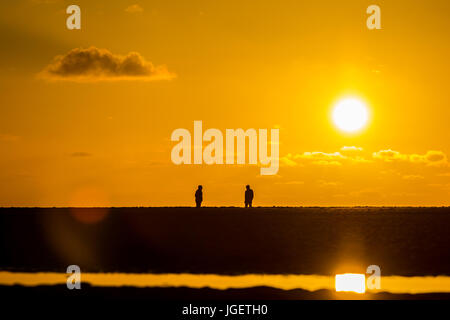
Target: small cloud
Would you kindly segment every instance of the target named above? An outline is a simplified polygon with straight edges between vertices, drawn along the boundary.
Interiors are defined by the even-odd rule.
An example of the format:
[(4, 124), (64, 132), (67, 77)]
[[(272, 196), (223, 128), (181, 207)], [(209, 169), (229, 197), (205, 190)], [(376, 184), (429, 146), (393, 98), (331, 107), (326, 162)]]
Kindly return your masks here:
[(333, 153), (317, 152), (305, 152), (301, 155), (299, 155), (294, 158), (308, 160), (310, 160), (312, 164), (318, 165), (321, 166), (340, 166), (343, 164), (339, 161), (345, 159), (345, 158), (341, 153), (337, 152)]
[(61, 1), (59, 0), (31, 0), (29, 1), (35, 4), (53, 4)]
[(441, 151), (437, 151), (431, 150), (433, 151), (428, 151), (426, 155), (425, 156), (426, 161), (429, 163), (438, 163), (447, 162), (447, 156)]
[(171, 80), (177, 76), (169, 72), (165, 66), (155, 66), (150, 62), (146, 61), (138, 52), (131, 52), (124, 56), (111, 53), (106, 49), (100, 49), (95, 47), (91, 47), (86, 49), (80, 48), (73, 49), (64, 55), (56, 56), (53, 61), (40, 72), (38, 76), (43, 79), (54, 81), (60, 80), (65, 81), (85, 82), (108, 81), (133, 80), (147, 81), (162, 80)]
[(271, 179), (278, 179), (282, 178), (282, 176), (278, 174), (272, 175), (261, 175), (259, 174), (255, 176), (256, 178), (261, 179), (266, 179), (264, 180)]
[(450, 172), (445, 173), (439, 174), (438, 175), (438, 176), (443, 177), (450, 177)]
[(331, 153), (319, 152), (304, 152), (303, 155), (300, 156), (300, 158), (309, 159), (315, 159), (319, 160), (330, 159), (343, 159), (344, 157), (343, 155), (338, 152)]
[(144, 10), (141, 6), (137, 4), (132, 4), (134, 5), (131, 5), (124, 10), (128, 13), (140, 13), (144, 11)]
[(289, 154), (287, 156), (280, 158), (280, 163), (285, 166), (294, 167), (298, 165), (293, 159), (292, 161), (292, 156), (293, 155)]
[(308, 163), (321, 166), (340, 166), (347, 162), (353, 163), (360, 162), (370, 162), (370, 160), (365, 159), (363, 153), (363, 149), (359, 147), (351, 146), (344, 146), (337, 152), (328, 153), (324, 152), (314, 151), (316, 152), (305, 152), (302, 154), (294, 154), (296, 155), (289, 154), (281, 158), (280, 161), (283, 165), (291, 167), (298, 166), (303, 166), (302, 163)]
[(423, 180), (424, 178), (423, 176), (419, 175), (405, 175), (401, 177), (403, 178), (402, 179), (406, 180), (411, 181)]
[(339, 185), (340, 184), (339, 182), (329, 181), (322, 180), (318, 180), (317, 183), (320, 187), (335, 187)]
[(400, 152), (389, 149), (387, 150), (383, 150), (376, 152), (373, 153), (373, 158), (381, 160), (388, 162), (391, 162), (399, 160), (406, 160), (405, 156), (401, 154), (400, 153)]
[(387, 162), (393, 162), (400, 161), (414, 163), (420, 163), (425, 164), (431, 166), (438, 166), (447, 165), (448, 163), (446, 154), (441, 151), (432, 150), (423, 155), (417, 154), (401, 154), (400, 152), (389, 149), (387, 150), (383, 150), (373, 153), (373, 158)]
[(356, 151), (358, 152), (363, 151), (363, 148), (354, 146), (343, 146), (341, 149), (341, 151)]
[(446, 190), (450, 189), (450, 183), (443, 184), (441, 183), (431, 183), (433, 184), (428, 184), (428, 186), (436, 188), (438, 188)]
[(342, 163), (338, 161), (318, 160), (320, 161), (314, 161), (311, 163), (320, 166), (342, 166)]
[(356, 198), (369, 199), (371, 200), (379, 198), (384, 198), (385, 196), (384, 194), (373, 188), (366, 188), (368, 189), (364, 189), (353, 191), (348, 193), (347, 197)]
[(85, 152), (75, 152), (70, 155), (73, 157), (88, 157), (92, 156), (92, 154)]
[(340, 149), (340, 153), (347, 156), (354, 156), (359, 155), (363, 152), (363, 148), (358, 147), (354, 146), (345, 146)]
[(299, 181), (293, 180), (295, 181), (279, 182), (274, 183), (277, 185), (304, 185), (304, 181)]

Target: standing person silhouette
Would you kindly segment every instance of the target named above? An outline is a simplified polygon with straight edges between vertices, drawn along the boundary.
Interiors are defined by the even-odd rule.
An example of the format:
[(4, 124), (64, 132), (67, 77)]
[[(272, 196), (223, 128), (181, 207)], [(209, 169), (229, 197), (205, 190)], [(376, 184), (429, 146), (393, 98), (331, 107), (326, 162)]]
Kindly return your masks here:
[(195, 193), (195, 198), (196, 206), (197, 208), (201, 207), (201, 204), (203, 200), (202, 185), (199, 185), (198, 188)]
[(245, 197), (245, 206), (246, 208), (249, 207), (251, 208), (252, 206), (252, 202), (254, 197), (254, 193), (252, 189), (251, 189), (249, 185), (246, 186)]

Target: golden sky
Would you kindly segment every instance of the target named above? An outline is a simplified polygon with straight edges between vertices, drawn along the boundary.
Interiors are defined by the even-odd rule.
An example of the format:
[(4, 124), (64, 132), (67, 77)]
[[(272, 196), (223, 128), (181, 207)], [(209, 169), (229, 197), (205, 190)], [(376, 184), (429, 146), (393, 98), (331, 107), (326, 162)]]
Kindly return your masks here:
[[(106, 1), (19, 0), (0, 2), (0, 206), (66, 206), (70, 205), (153, 206), (192, 205), (196, 185), (204, 185), (204, 205), (242, 205), (245, 184), (251, 184), (255, 192), (255, 205), (450, 205), (450, 127), (450, 85), (448, 79), (450, 71), (450, 2), (446, 0), (418, 1), (344, 0), (296, 1), (209, 1)], [(179, 127), (193, 131), (193, 120), (202, 120), (205, 129), (252, 128), (280, 128), (280, 168), (277, 176), (261, 176), (258, 165), (174, 165), (169, 158), (174, 142), (170, 141), (171, 132)], [(368, 104), (371, 116), (367, 128), (355, 134), (344, 134), (333, 125), (330, 115), (334, 103), (346, 95), (357, 96)], [(57, 64), (79, 52), (104, 53), (109, 63), (119, 67), (94, 79), (65, 76), (68, 71)], [(82, 30), (67, 30), (65, 9), (70, 3), (81, 6)], [(367, 30), (365, 9), (372, 4), (380, 5), (382, 30)]]

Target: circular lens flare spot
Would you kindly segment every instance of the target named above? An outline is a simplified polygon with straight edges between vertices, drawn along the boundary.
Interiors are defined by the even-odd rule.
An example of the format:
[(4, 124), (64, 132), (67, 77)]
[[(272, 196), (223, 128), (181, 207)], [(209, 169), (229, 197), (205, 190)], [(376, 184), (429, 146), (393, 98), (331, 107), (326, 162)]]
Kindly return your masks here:
[(70, 203), (71, 208), (70, 211), (71, 215), (78, 221), (87, 224), (94, 224), (104, 220), (107, 215), (109, 211), (108, 207), (110, 206), (107, 195), (101, 189), (90, 187), (86, 187), (76, 191), (72, 196)]

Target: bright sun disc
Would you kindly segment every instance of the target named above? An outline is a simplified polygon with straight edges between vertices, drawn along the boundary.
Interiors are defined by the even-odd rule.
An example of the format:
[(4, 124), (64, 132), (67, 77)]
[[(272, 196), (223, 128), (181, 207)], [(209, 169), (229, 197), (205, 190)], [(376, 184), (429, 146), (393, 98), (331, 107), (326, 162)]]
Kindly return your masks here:
[(365, 293), (366, 288), (365, 287), (365, 274), (359, 274), (347, 273), (345, 274), (337, 274), (335, 277), (335, 286), (336, 292), (348, 292)]
[(341, 130), (348, 132), (354, 132), (359, 130), (363, 128), (366, 124), (368, 120), (368, 111), (366, 105), (361, 101), (357, 99), (353, 98), (348, 98), (339, 101), (335, 106), (333, 110), (332, 116), (334, 124)]

